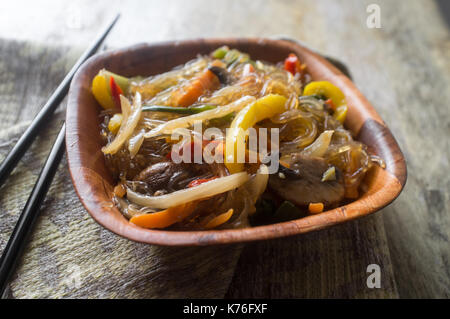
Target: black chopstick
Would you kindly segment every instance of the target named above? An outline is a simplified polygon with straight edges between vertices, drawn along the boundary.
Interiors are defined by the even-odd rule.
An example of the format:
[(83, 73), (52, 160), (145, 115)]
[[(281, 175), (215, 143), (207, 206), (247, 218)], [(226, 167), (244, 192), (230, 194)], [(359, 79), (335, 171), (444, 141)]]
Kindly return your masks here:
[(41, 171), (37, 180), (14, 229), (0, 259), (0, 296), (4, 297), (5, 291), (9, 280), (22, 251), (26, 244), (27, 238), (38, 216), (39, 209), (44, 199), (51, 184), (63, 154), (65, 143), (65, 125), (64, 123), (50, 152), (45, 164)]
[(75, 73), (84, 61), (85, 61), (97, 51), (101, 44), (112, 28), (120, 16), (118, 13), (112, 21), (89, 48), (85, 51), (62, 81), (46, 103), (9, 153), (0, 165), (0, 187), (6, 180), (25, 152), (29, 147), (40, 130), (45, 126), (57, 107), (65, 97), (69, 89), (70, 83)]
[[(32, 191), (20, 215), (17, 223), (4, 250), (0, 259), (0, 298), (4, 298), (8, 282), (14, 270), (18, 260), (26, 244), (27, 239), (39, 214), (39, 210), (54, 177), (65, 148), (65, 125), (64, 123), (34, 186)], [(33, 121), (31, 125), (22, 136), (0, 167), (0, 186), (12, 170), (18, 160), (26, 150), (33, 140), (34, 136), (43, 126), (67, 93), (72, 78), (79, 67), (86, 59), (95, 53), (120, 16), (119, 13), (102, 33), (94, 43), (80, 58), (58, 87), (44, 107)]]

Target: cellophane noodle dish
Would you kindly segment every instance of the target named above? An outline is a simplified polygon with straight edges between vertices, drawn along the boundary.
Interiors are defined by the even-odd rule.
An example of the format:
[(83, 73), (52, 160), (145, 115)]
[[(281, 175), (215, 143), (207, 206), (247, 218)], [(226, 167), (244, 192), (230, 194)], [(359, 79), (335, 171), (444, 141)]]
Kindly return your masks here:
[(293, 52), (276, 64), (252, 59), (247, 53), (223, 45), (207, 55), (202, 55), (164, 73), (145, 77), (141, 76), (127, 77), (102, 69), (92, 80), (92, 93), (102, 108), (100, 115), (100, 133), (104, 143), (102, 150), (106, 164), (116, 182), (112, 195), (115, 205), (130, 222), (140, 227), (152, 229), (188, 230), (233, 229), (293, 220), (335, 208), (361, 196), (364, 176), (374, 165), (385, 166), (382, 159), (369, 153), (366, 145), (353, 139), (352, 134), (343, 126), (348, 109), (345, 97), (338, 87), (327, 81), (312, 81), (307, 67)]

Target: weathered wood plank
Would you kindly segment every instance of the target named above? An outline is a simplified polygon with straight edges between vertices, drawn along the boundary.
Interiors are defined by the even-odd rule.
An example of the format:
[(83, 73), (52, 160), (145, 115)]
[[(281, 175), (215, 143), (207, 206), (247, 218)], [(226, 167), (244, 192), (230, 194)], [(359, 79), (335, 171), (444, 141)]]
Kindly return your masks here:
[[(380, 43), (381, 47), (379, 59), (384, 62), (379, 63), (387, 80), (384, 85), (390, 88), (386, 95), (394, 92), (385, 105), (376, 105), (398, 138), (405, 154), (409, 172), (408, 182), (403, 193), (395, 203), (385, 210), (384, 221), (400, 296), (407, 298), (423, 298), (450, 297), (450, 183), (449, 172), (450, 100), (450, 34), (432, 3), (415, 1), (411, 3), (397, 2), (390, 4), (391, 11), (385, 13), (385, 20), (393, 22), (384, 29)], [(414, 19), (399, 19), (414, 16)]]
[[(388, 245), (385, 237), (382, 217), (375, 215), (367, 217), (331, 228), (313, 233), (295, 237), (250, 244), (246, 246), (238, 263), (232, 283), (226, 297), (231, 298), (397, 298), (398, 294), (390, 260)], [(372, 272), (367, 273), (367, 267), (373, 263), (381, 267), (380, 288), (369, 288), (366, 283), (368, 277)]]
[(327, 23), (329, 29), (334, 22), (343, 26), (338, 40), (330, 39), (328, 52), (340, 58), (350, 66), (356, 84), (374, 105), (397, 139), (404, 153), (408, 167), (408, 181), (404, 191), (396, 201), (382, 212), (397, 284), (400, 297), (409, 298), (434, 297), (450, 297), (450, 283), (449, 262), (450, 254), (449, 175), (445, 172), (449, 171), (450, 101), (450, 34), (433, 1), (377, 1), (381, 9), (381, 29), (370, 29), (363, 27), (365, 15), (359, 16), (354, 12), (364, 12), (365, 7), (370, 1), (359, 2), (351, 7), (330, 7), (334, 13)]

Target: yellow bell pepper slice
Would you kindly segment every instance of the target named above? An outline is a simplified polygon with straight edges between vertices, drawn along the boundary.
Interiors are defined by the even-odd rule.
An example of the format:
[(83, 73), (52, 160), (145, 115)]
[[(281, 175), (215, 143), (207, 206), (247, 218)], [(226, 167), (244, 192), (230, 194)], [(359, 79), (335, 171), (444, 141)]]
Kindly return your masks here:
[(344, 104), (337, 107), (335, 113), (334, 111), (333, 117), (342, 123), (346, 122), (345, 121), (348, 110), (348, 106), (345, 104)]
[(109, 85), (108, 85), (105, 77), (101, 75), (96, 75), (93, 80), (92, 83), (92, 87), (91, 89), (94, 96), (98, 103), (105, 109), (111, 109), (115, 107), (115, 105), (112, 97), (110, 93)]
[(94, 96), (100, 105), (105, 109), (111, 109), (115, 107), (115, 104), (111, 93), (111, 89), (109, 83), (111, 77), (113, 77), (116, 84), (121, 88), (123, 92), (127, 92), (129, 87), (130, 80), (128, 78), (115, 74), (104, 69), (103, 69), (93, 78), (91, 89)]
[(345, 97), (341, 90), (337, 87), (331, 83), (327, 81), (316, 81), (308, 83), (304, 89), (303, 95), (321, 95), (327, 98), (332, 100), (333, 104), (336, 106), (336, 110), (333, 116), (342, 123), (344, 123), (346, 116), (348, 107), (347, 106)]
[(269, 94), (248, 105), (237, 114), (230, 126), (227, 130), (225, 150), (225, 165), (231, 174), (238, 173), (244, 169), (244, 163), (239, 161), (238, 146), (244, 142), (246, 131), (260, 121), (274, 116), (285, 111), (287, 99), (283, 96), (275, 94)]
[(115, 113), (111, 118), (108, 123), (108, 129), (111, 133), (116, 134), (120, 128), (122, 122), (123, 116), (121, 113)]

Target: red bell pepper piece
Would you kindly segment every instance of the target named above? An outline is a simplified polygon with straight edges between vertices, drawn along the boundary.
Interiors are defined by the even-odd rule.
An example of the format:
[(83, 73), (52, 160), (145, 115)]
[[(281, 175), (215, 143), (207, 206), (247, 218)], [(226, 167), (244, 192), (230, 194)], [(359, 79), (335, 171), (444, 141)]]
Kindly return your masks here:
[(121, 111), (120, 95), (124, 93), (123, 92), (121, 88), (116, 83), (113, 76), (111, 76), (109, 85), (110, 83), (111, 94), (115, 103), (117, 108)]
[(298, 58), (295, 54), (291, 53), (285, 60), (284, 65), (285, 70), (286, 70), (292, 74), (294, 75), (301, 72), (301, 66), (300, 62)]
[(197, 179), (190, 182), (187, 187), (189, 188), (194, 187), (206, 182), (216, 179), (218, 177), (211, 177), (213, 178), (203, 179)]

